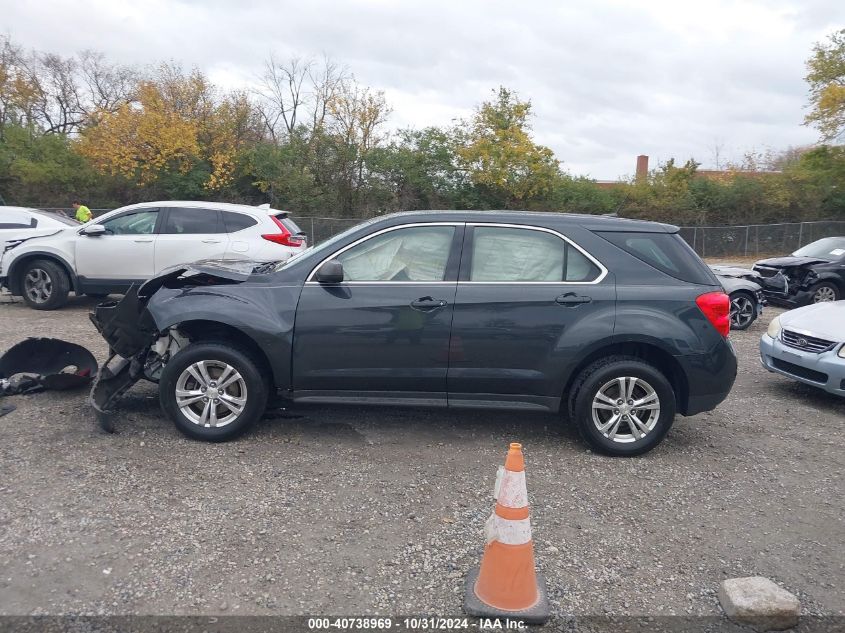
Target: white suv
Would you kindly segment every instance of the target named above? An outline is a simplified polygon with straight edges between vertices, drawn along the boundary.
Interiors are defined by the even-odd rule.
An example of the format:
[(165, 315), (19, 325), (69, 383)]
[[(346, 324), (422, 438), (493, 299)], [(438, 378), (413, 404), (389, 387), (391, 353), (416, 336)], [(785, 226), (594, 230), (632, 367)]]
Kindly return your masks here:
[(22, 296), (30, 307), (43, 310), (56, 309), (64, 304), (70, 291), (94, 296), (125, 292), (133, 283), (139, 283), (170, 267), (205, 259), (250, 260), (261, 262), (283, 261), (306, 248), (306, 236), (285, 212), (269, 208), (220, 203), (167, 201), (136, 204), (114, 210), (79, 227), (63, 229), (51, 235), (7, 242), (0, 262), (0, 286), (6, 286), (12, 294)]

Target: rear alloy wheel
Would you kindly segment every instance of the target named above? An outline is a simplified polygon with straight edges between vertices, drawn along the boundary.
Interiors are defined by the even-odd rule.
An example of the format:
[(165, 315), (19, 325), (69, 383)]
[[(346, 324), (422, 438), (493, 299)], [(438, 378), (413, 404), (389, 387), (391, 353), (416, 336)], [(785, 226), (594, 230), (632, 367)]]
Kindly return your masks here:
[(267, 386), (254, 360), (243, 351), (227, 344), (198, 342), (189, 345), (180, 351), (163, 369), (159, 383), (160, 403), (180, 431), (193, 438), (211, 441), (221, 441), (233, 438), (243, 432), (263, 414), (267, 401)]
[(22, 297), (29, 307), (39, 310), (51, 310), (59, 308), (66, 303), (70, 288), (70, 282), (67, 274), (59, 265), (52, 261), (44, 259), (39, 259), (26, 264), (21, 274), (21, 287)]
[(737, 292), (730, 295), (730, 315), (731, 329), (736, 330), (745, 330), (757, 319), (757, 306), (756, 302), (751, 296), (744, 292)]
[(837, 286), (828, 282), (822, 282), (815, 285), (811, 288), (811, 297), (812, 303), (832, 302), (839, 300), (839, 290)]
[(581, 435), (594, 448), (606, 454), (617, 456), (635, 456), (649, 451), (662, 441), (674, 421), (676, 403), (673, 389), (666, 378), (658, 369), (643, 361), (635, 358), (617, 356), (599, 361), (584, 370), (575, 385), (575, 400), (573, 410)]

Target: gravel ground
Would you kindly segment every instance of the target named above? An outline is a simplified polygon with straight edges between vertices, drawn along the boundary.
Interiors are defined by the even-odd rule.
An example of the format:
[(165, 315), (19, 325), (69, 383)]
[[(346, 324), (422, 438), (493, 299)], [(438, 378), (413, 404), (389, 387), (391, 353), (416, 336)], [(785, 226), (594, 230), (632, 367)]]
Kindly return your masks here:
[[(553, 416), (536, 414), (311, 406), (266, 420), (237, 442), (215, 445), (186, 440), (161, 414), (153, 385), (138, 384), (123, 402), (116, 436), (96, 433), (85, 393), (48, 393), (7, 398), (18, 410), (0, 419), (0, 614), (460, 614), (466, 570), (479, 562), (495, 473), (511, 440), (524, 443), (537, 563), (547, 578), (554, 615), (719, 615), (716, 589), (723, 578), (763, 574), (800, 596), (804, 613), (845, 615), (844, 496), (842, 492), (845, 401), (766, 372), (758, 362), (757, 343), (776, 309), (769, 309), (749, 331), (731, 334), (740, 358), (740, 373), (732, 395), (715, 412), (678, 420), (664, 443), (645, 457), (615, 460), (589, 452), (573, 430)], [(93, 301), (79, 298), (61, 312), (39, 313), (7, 299), (0, 306), (0, 351), (29, 335), (53, 335), (88, 346), (101, 360), (107, 349), (86, 318)]]

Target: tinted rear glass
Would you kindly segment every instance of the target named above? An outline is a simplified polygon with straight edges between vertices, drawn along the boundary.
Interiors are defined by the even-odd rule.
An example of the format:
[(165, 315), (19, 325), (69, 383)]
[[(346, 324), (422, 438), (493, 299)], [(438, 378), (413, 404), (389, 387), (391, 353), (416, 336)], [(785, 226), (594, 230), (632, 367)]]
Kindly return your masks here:
[(257, 220), (250, 216), (245, 214), (223, 211), (222, 214), (225, 225), (226, 232), (231, 233), (239, 231), (248, 228), (257, 224)]
[(164, 234), (211, 234), (225, 232), (219, 225), (217, 210), (198, 208), (178, 208), (169, 208), (169, 213), (165, 224), (160, 232)]
[(689, 246), (678, 234), (634, 232), (598, 232), (596, 233), (628, 253), (664, 273), (687, 282), (705, 285), (715, 285), (714, 277), (706, 266)]

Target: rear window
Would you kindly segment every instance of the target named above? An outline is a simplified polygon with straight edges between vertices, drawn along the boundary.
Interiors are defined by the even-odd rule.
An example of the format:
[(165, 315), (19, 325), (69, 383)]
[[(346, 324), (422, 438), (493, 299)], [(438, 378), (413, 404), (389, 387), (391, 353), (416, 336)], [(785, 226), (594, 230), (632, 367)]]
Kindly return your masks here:
[(664, 273), (681, 280), (702, 285), (714, 285), (714, 279), (711, 273), (691, 248), (678, 234), (635, 232), (596, 232), (602, 237), (628, 253)]
[(275, 218), (278, 220), (290, 231), (292, 235), (303, 234), (304, 236), (304, 233), (300, 227), (291, 219), (283, 215), (279, 215)]
[(227, 233), (233, 233), (248, 228), (257, 224), (257, 220), (250, 216), (242, 213), (223, 211), (222, 213), (223, 219)]

